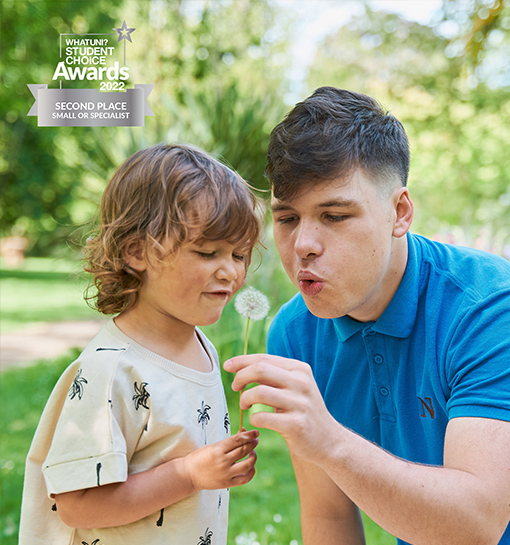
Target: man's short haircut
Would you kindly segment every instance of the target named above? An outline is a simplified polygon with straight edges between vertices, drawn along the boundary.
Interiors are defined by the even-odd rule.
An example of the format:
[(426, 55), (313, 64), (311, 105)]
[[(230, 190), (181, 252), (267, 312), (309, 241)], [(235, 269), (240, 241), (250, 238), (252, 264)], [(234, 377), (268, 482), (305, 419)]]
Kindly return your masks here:
[(305, 100), (297, 104), (272, 132), (268, 149), (266, 175), (270, 181), (274, 196), (281, 201), (295, 196), (303, 185), (315, 181), (330, 181), (337, 178), (347, 178), (357, 169), (361, 169), (379, 188), (394, 187), (400, 182), (403, 187), (407, 185), (410, 157), (408, 139), (402, 124), (373, 98), (363, 94), (332, 87), (321, 87)]

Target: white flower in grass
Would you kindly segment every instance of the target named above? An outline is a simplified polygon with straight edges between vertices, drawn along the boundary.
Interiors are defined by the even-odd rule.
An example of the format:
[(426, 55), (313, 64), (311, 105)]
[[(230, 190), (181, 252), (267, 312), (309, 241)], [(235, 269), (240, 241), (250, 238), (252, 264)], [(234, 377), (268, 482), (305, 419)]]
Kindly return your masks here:
[(241, 292), (235, 299), (234, 305), (237, 312), (248, 319), (257, 320), (261, 320), (265, 318), (269, 312), (270, 306), (268, 298), (261, 292), (252, 287), (249, 287)]

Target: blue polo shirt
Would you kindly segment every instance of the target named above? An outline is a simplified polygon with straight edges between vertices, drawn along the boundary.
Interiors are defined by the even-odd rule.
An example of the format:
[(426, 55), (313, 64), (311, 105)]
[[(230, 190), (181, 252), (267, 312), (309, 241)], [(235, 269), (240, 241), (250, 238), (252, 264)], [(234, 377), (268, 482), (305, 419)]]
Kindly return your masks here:
[[(416, 463), (442, 465), (445, 431), (449, 420), (458, 417), (481, 417), (510, 421), (510, 263), (502, 258), (475, 250), (433, 242), (421, 236), (408, 234), (408, 261), (405, 273), (398, 290), (380, 318), (374, 322), (360, 323), (346, 316), (334, 319), (319, 319), (309, 312), (300, 293), (282, 307), (271, 324), (268, 339), (268, 353), (309, 362), (328, 409), (340, 423), (397, 456)], [(499, 545), (510, 545), (510, 525)]]

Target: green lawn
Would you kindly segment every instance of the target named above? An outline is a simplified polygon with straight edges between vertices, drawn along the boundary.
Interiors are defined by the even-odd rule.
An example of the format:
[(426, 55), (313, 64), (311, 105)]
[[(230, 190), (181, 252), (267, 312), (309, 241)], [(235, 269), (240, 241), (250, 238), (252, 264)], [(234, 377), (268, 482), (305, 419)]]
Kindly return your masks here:
[[(5, 370), (0, 375), (0, 535), (2, 545), (15, 545), (17, 540), (24, 462), (34, 431), (49, 393), (66, 365), (76, 357), (77, 352), (71, 352), (52, 362), (41, 362), (26, 368)], [(301, 543), (297, 489), (286, 445), (277, 433), (262, 430), (258, 450), (257, 474), (251, 483), (243, 487), (231, 489), (229, 545), (297, 545)], [(4, 331), (38, 321), (86, 319), (97, 316), (81, 299), (87, 281), (78, 275), (79, 267), (73, 263), (31, 259), (26, 261), (22, 270), (2, 271), (0, 329)], [(205, 329), (217, 347), (222, 361), (242, 350), (244, 322), (229, 305), (219, 323)], [(276, 297), (287, 298), (292, 288), (278, 283), (285, 281), (281, 271), (265, 271), (260, 268), (249, 281), (270, 295), (273, 303), (272, 316), (280, 303)], [(365, 527), (368, 545), (394, 545), (394, 539), (365, 517)], [(249, 351), (263, 351), (268, 321), (254, 323), (251, 329)], [(237, 395), (230, 390), (231, 377), (225, 374), (224, 379), (231, 415), (232, 429), (238, 429)], [(266, 277), (274, 279), (270, 286), (263, 287)]]
[(0, 272), (0, 331), (5, 332), (20, 328), (30, 323), (38, 322), (89, 319), (96, 318), (100, 315), (84, 302), (83, 295), (87, 285), (87, 279), (79, 264), (68, 261), (45, 258), (29, 258), (24, 262), (22, 267), (14, 270), (2, 268)]

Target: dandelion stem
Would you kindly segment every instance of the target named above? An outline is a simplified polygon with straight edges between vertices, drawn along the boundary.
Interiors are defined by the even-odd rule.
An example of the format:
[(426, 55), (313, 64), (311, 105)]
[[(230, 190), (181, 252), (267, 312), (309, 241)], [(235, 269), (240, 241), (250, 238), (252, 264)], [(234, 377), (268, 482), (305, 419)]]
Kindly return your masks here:
[[(249, 316), (247, 319), (247, 323), (245, 336), (244, 349), (244, 355), (247, 355), (248, 341), (248, 337), (250, 321), (250, 320)], [(239, 420), (240, 423), (239, 428), (239, 432), (241, 432), (243, 427), (243, 411), (240, 407), (239, 410), (239, 415), (240, 413)], [(244, 389), (240, 391), (239, 397), (241, 396), (244, 390)]]
[(247, 324), (245, 336), (244, 349), (244, 355), (247, 355), (248, 341), (248, 337), (250, 321), (250, 319), (248, 316), (247, 320)]

